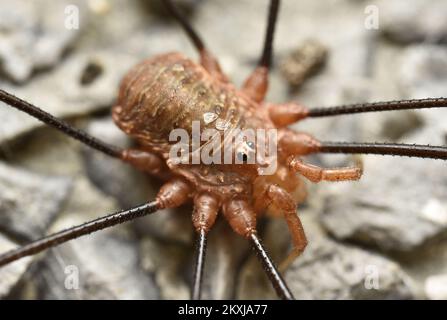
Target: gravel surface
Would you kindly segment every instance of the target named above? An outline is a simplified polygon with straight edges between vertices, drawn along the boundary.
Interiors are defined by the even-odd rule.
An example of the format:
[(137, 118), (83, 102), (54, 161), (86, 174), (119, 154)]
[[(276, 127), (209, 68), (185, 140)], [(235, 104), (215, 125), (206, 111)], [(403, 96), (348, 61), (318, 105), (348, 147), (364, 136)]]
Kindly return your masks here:
[[(360, 182), (309, 184), (309, 198), (298, 210), (309, 238), (308, 250), (286, 271), (285, 278), (296, 297), (302, 299), (447, 299), (447, 171), (442, 161), (373, 156), (364, 156), (365, 174)], [(447, 96), (447, 28), (446, 23), (447, 1), (418, 0), (410, 7), (405, 0), (362, 1), (344, 0), (283, 0), (275, 42), (275, 65), (272, 72), (268, 100), (274, 102), (295, 100), (312, 107), (340, 105), (347, 103)], [(155, 54), (177, 50), (195, 59), (197, 55), (177, 24), (163, 12), (157, 0), (86, 0), (80, 1), (16, 0), (0, 2), (0, 87), (13, 93), (113, 144), (128, 147), (132, 142), (111, 122), (110, 109), (115, 100), (120, 79), (133, 64)], [(161, 185), (129, 167), (86, 148), (29, 117), (0, 103), (0, 252), (58, 230), (152, 199)], [(0, 270), (0, 298), (40, 299), (188, 299), (193, 269), (194, 233), (191, 224), (191, 207), (165, 210), (149, 217), (71, 242), (33, 257), (18, 261)], [(261, 49), (268, 1), (178, 0), (179, 4), (221, 62), (223, 68), (236, 84), (241, 84), (254, 65)], [(304, 121), (292, 127), (328, 141), (386, 141), (445, 145), (447, 141), (447, 109), (368, 114)], [(274, 299), (275, 295), (248, 244), (230, 230), (222, 218), (210, 235), (204, 289), (204, 298)], [(286, 256), (290, 245), (287, 227), (283, 220), (270, 218), (260, 221), (261, 235), (268, 250), (278, 263)], [(307, 73), (294, 64), (300, 83), (299, 88), (288, 82), (282, 69), (295, 51), (307, 43), (319, 43), (318, 68)], [(309, 157), (308, 161), (325, 166), (347, 165), (352, 157), (329, 155)], [(79, 14), (79, 28), (66, 18), (74, 12)], [(378, 29), (371, 24), (375, 11), (378, 15)], [(312, 67), (313, 57), (306, 57), (306, 66)]]

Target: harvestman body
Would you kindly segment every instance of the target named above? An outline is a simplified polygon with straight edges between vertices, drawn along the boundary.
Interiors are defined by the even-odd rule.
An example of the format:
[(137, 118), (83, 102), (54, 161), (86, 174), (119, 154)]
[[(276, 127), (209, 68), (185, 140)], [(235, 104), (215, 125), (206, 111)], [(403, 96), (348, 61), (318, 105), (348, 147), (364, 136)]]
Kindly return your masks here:
[[(129, 71), (122, 81), (117, 102), (112, 111), (114, 121), (124, 132), (137, 140), (139, 147), (134, 149), (121, 150), (100, 141), (56, 118), (36, 107), (0, 89), (0, 100), (27, 113), (96, 149), (130, 164), (143, 171), (160, 178), (165, 182), (154, 201), (131, 209), (123, 211), (62, 231), (1, 255), (0, 266), (86, 234), (152, 213), (160, 209), (177, 207), (192, 200), (194, 204), (192, 222), (198, 234), (196, 267), (192, 295), (193, 299), (199, 299), (205, 258), (207, 234), (211, 229), (220, 210), (235, 232), (251, 241), (279, 297), (286, 299), (294, 299), (292, 294), (261, 244), (256, 233), (256, 217), (269, 209), (275, 209), (285, 218), (292, 236), (293, 249), (282, 266), (286, 266), (303, 251), (307, 243), (304, 231), (296, 212), (296, 205), (305, 198), (306, 193), (300, 177), (304, 176), (312, 182), (354, 180), (360, 179), (362, 172), (361, 163), (354, 167), (325, 169), (303, 162), (300, 157), (308, 154), (321, 152), (334, 153), (372, 153), (442, 159), (447, 159), (447, 147), (394, 144), (337, 143), (320, 142), (308, 134), (291, 131), (287, 126), (305, 118), (375, 111), (443, 107), (447, 105), (446, 99), (429, 99), (343, 106), (330, 108), (309, 109), (296, 103), (272, 104), (264, 101), (268, 86), (268, 73), (271, 63), (273, 37), (280, 0), (271, 0), (264, 48), (258, 65), (240, 90), (232, 85), (221, 69), (216, 59), (206, 48), (196, 33), (169, 0), (163, 2), (186, 31), (199, 53), (200, 59), (199, 65), (180, 53), (169, 53), (153, 57), (139, 64)], [(203, 121), (204, 114), (215, 113), (228, 120), (228, 125), (221, 131), (237, 129), (278, 129), (277, 170), (271, 175), (260, 175), (258, 164), (176, 164), (169, 160), (169, 151), (172, 144), (169, 140), (169, 133), (174, 129), (181, 128), (191, 131), (191, 121)], [(253, 146), (249, 140), (245, 144), (236, 146), (233, 156), (245, 159)], [(214, 126), (213, 121), (205, 121), (205, 126)]]

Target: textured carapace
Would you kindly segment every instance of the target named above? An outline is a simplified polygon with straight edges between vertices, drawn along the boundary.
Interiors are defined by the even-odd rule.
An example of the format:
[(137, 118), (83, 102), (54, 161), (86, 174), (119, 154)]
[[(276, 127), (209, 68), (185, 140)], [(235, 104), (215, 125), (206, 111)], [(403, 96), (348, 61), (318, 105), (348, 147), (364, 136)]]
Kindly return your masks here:
[[(303, 251), (307, 242), (301, 223), (296, 213), (296, 205), (306, 197), (305, 186), (297, 172), (315, 182), (323, 180), (337, 181), (359, 179), (362, 168), (323, 169), (303, 163), (300, 156), (319, 151), (320, 143), (308, 134), (295, 132), (284, 127), (307, 116), (307, 109), (295, 103), (273, 104), (263, 102), (268, 86), (268, 75), (266, 66), (258, 66), (240, 90), (231, 84), (221, 70), (217, 62), (206, 50), (201, 50), (201, 64), (196, 63), (179, 53), (169, 53), (156, 56), (142, 62), (129, 71), (121, 83), (118, 100), (112, 112), (114, 121), (124, 132), (136, 139), (139, 144), (139, 151), (127, 152), (123, 159), (145, 171), (168, 177), (166, 190), (175, 203), (168, 203), (159, 196), (159, 201), (165, 207), (176, 207), (189, 198), (194, 200), (193, 224), (199, 234), (206, 233), (210, 230), (220, 209), (234, 231), (249, 239), (256, 231), (256, 217), (264, 211), (283, 216), (286, 220), (293, 239), (294, 249), (284, 263), (284, 267)], [(225, 137), (233, 131), (242, 130), (275, 129), (275, 170), (269, 175), (260, 174), (264, 168), (257, 162), (236, 164), (223, 162), (184, 164), (172, 161), (170, 150), (175, 141), (170, 141), (170, 133), (176, 129), (183, 129), (192, 137), (194, 121), (200, 124), (200, 134), (209, 129), (214, 129), (215, 135), (219, 136), (219, 149), (223, 150), (235, 141)], [(256, 144), (252, 141), (243, 141), (242, 145), (232, 146), (232, 160), (241, 154), (244, 158)], [(204, 149), (206, 142), (188, 150), (189, 154)]]
[[(278, 160), (280, 165), (273, 176), (263, 176), (258, 174), (259, 167), (255, 164), (242, 164), (238, 165), (224, 164), (211, 164), (185, 165), (171, 164), (169, 160), (169, 152), (173, 142), (168, 139), (173, 129), (185, 129), (191, 136), (193, 120), (199, 122), (201, 130), (214, 129), (221, 135), (222, 144), (226, 143), (223, 135), (235, 129), (270, 129), (278, 127), (269, 116), (270, 105), (256, 101), (245, 92), (228, 82), (212, 76), (202, 65), (196, 63), (179, 53), (168, 53), (153, 57), (139, 64), (129, 71), (122, 82), (117, 103), (113, 110), (113, 120), (126, 133), (135, 138), (143, 149), (156, 154), (167, 163), (167, 167), (174, 173), (184, 177), (192, 186), (196, 193), (205, 192), (214, 193), (221, 203), (233, 198), (241, 197), (251, 200), (248, 202), (259, 203), (257, 196), (263, 196), (266, 190), (262, 186), (268, 183), (275, 183), (289, 191), (297, 194), (299, 200), (303, 199), (305, 193), (303, 184), (295, 173), (287, 169), (287, 157), (295, 151), (294, 155), (305, 154), (314, 151), (310, 143), (316, 143), (308, 135), (294, 136), (287, 129), (280, 133), (284, 141), (306, 137), (310, 144), (309, 149), (294, 150), (280, 149)], [(257, 213), (266, 208), (257, 207)], [(236, 147), (234, 157), (239, 155)]]

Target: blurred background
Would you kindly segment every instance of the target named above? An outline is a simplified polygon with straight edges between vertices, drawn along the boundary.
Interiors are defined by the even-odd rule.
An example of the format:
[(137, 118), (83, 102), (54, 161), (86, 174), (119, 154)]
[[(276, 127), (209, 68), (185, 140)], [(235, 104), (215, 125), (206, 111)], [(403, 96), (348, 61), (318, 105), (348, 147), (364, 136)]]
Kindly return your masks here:
[[(443, 161), (374, 156), (364, 156), (365, 174), (360, 182), (308, 184), (308, 200), (297, 208), (309, 239), (307, 250), (285, 273), (285, 278), (297, 299), (447, 299), (447, 169)], [(271, 102), (298, 101), (310, 107), (333, 106), (347, 103), (447, 96), (447, 2), (439, 0), (386, 0), (382, 1), (342, 0), (283, 0), (275, 40), (275, 61), (268, 98)], [(179, 51), (196, 60), (197, 55), (177, 23), (161, 8), (159, 0), (62, 0), (0, 1), (0, 87), (17, 95), (113, 144), (127, 147), (133, 143), (113, 125), (109, 110), (115, 100), (120, 79), (132, 65), (152, 55), (172, 51)], [(125, 165), (84, 147), (59, 133), (0, 103), (0, 253), (44, 235), (153, 198), (160, 184)], [(65, 244), (39, 255), (18, 261), (0, 270), (0, 297), (6, 299), (188, 299), (192, 273), (194, 234), (191, 225), (191, 207), (169, 210)], [(268, 1), (229, 0), (177, 0), (178, 4), (218, 58), (226, 72), (238, 86), (254, 67), (262, 49)], [(366, 142), (385, 141), (445, 145), (447, 141), (447, 109), (366, 114), (304, 121), (293, 127), (311, 133), (321, 140)], [(275, 299), (275, 294), (247, 243), (231, 231), (222, 218), (210, 234), (203, 297), (211, 299)], [(259, 229), (266, 246), (276, 262), (282, 261), (289, 249), (290, 239), (283, 219), (260, 219)], [(308, 161), (325, 166), (345, 165), (352, 162), (351, 156), (312, 156)]]

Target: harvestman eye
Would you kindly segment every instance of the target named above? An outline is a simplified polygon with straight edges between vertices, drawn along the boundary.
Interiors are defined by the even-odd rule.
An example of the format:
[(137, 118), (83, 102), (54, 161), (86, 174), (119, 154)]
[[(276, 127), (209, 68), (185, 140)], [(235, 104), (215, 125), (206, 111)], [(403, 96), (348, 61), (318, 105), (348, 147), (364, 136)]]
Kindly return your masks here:
[[(231, 86), (214, 55), (210, 52), (194, 29), (169, 0), (162, 1), (180, 24), (199, 54), (199, 64), (179, 53), (160, 54), (144, 61), (132, 68), (122, 80), (116, 106), (112, 110), (113, 120), (120, 129), (137, 141), (140, 147), (132, 149), (122, 149), (99, 140), (4, 90), (0, 90), (0, 101), (32, 116), (92, 148), (126, 163), (164, 182), (154, 200), (136, 207), (110, 214), (86, 223), (52, 234), (0, 255), (0, 267), (26, 256), (32, 255), (81, 236), (150, 214), (165, 208), (176, 208), (191, 200), (194, 205), (192, 222), (197, 235), (197, 246), (191, 298), (200, 299), (206, 256), (207, 238), (219, 213), (224, 217), (236, 234), (246, 239), (253, 247), (278, 297), (285, 299), (294, 299), (293, 295), (274, 263), (264, 248), (257, 234), (256, 217), (266, 212), (271, 203), (280, 210), (291, 234), (293, 249), (282, 265), (286, 267), (303, 252), (307, 244), (305, 232), (296, 211), (297, 202), (285, 186), (260, 179), (241, 168), (230, 169), (216, 165), (176, 165), (169, 161), (169, 130), (179, 125), (176, 121), (179, 113), (197, 115), (198, 119), (182, 119), (182, 123), (189, 127), (186, 120), (200, 121), (204, 114), (215, 112), (215, 106), (219, 105), (219, 113), (225, 114), (236, 109), (243, 119), (243, 129), (276, 129), (278, 133), (278, 168), (291, 174), (289, 179), (307, 179), (313, 182), (359, 180), (363, 172), (362, 166), (339, 168), (322, 168), (305, 162), (302, 157), (309, 154), (328, 153), (393, 155), (447, 160), (447, 147), (439, 146), (387, 143), (323, 142), (306, 133), (298, 133), (286, 127), (300, 120), (357, 113), (447, 107), (447, 100), (442, 98), (370, 103), (310, 109), (297, 103), (270, 104), (264, 101), (268, 87), (269, 71), (272, 63), (273, 41), (280, 0), (271, 0), (263, 49), (257, 65), (240, 89)], [(234, 97), (232, 105), (222, 105), (221, 96)], [(184, 93), (182, 97), (172, 97), (172, 86)], [(238, 152), (236, 156), (245, 162), (248, 158), (246, 153)], [(256, 146), (251, 141), (246, 144), (251, 150)], [(298, 188), (304, 188), (303, 183), (297, 183)], [(282, 181), (277, 175), (273, 180)], [(229, 128), (236, 123), (228, 123)]]
[(254, 142), (250, 141), (247, 141), (246, 143), (249, 148), (253, 150), (255, 149), (255, 145)]
[(246, 163), (248, 160), (248, 155), (246, 153), (242, 152), (238, 152), (237, 155), (238, 160), (244, 163)]

